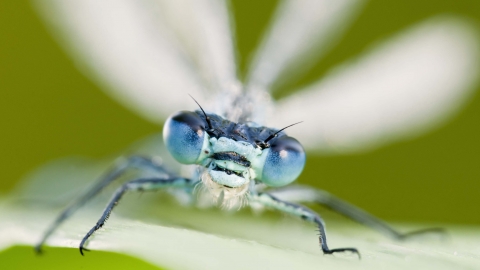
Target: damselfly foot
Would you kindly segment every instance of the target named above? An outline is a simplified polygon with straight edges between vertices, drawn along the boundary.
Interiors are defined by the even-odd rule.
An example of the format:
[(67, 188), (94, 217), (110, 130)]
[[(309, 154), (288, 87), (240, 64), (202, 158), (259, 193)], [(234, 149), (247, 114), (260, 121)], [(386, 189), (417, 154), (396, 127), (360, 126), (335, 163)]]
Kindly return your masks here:
[(84, 256), (84, 251), (88, 251), (86, 252), (92, 251), (88, 249), (83, 247), (83, 242), (79, 247), (80, 254), (83, 256)]
[(331, 255), (335, 253), (345, 252), (349, 252), (353, 253), (357, 255), (360, 260), (361, 258), (361, 256), (359, 252), (356, 248), (337, 248), (335, 249), (323, 250), (323, 253), (326, 254)]
[(441, 236), (442, 238), (446, 238), (448, 236), (448, 232), (443, 228), (435, 227), (437, 228), (429, 228), (417, 230), (401, 234), (400, 233), (396, 240), (409, 240), (413, 238), (421, 237), (429, 234), (433, 234)]

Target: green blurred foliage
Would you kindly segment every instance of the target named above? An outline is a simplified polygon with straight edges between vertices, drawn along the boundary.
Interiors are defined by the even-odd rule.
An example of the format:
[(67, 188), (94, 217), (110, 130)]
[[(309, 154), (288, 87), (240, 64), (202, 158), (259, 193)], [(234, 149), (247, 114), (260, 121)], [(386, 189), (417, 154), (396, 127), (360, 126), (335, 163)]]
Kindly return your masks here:
[(18, 246), (6, 250), (0, 253), (0, 266), (4, 269), (12, 270), (35, 269), (62, 270), (66, 269), (71, 270), (83, 270), (87, 269), (92, 270), (119, 269), (152, 270), (159, 270), (160, 268), (138, 259), (125, 255), (115, 253), (100, 251), (96, 251), (88, 254), (88, 258), (80, 256), (77, 252), (72, 252), (72, 249), (64, 248), (46, 248), (47, 253), (42, 256), (35, 256), (31, 247)]
[[(28, 1), (0, 1), (0, 121), (3, 127), (0, 134), (1, 168), (0, 192), (7, 193), (24, 174), (49, 160), (70, 155), (82, 155), (94, 157), (102, 157), (124, 148), (137, 139), (161, 130), (160, 126), (150, 123), (124, 108), (106, 95), (92, 82), (76, 70), (75, 64), (62, 50), (49, 34)], [(478, 123), (480, 112), (480, 94), (477, 93), (454, 119), (437, 129), (417, 139), (398, 143), (368, 153), (345, 156), (321, 157), (310, 155), (305, 171), (298, 181), (325, 189), (385, 219), (414, 222), (442, 222), (480, 224), (480, 216), (475, 214), (480, 201), (480, 169), (477, 164), (480, 159), (480, 127)], [(368, 3), (358, 18), (336, 47), (317, 64), (312, 70), (293, 85), (280, 89), (279, 95), (286, 95), (290, 89), (307, 84), (322, 76), (329, 68), (361, 53), (372, 45), (409, 26), (436, 14), (453, 14), (466, 16), (480, 29), (476, 18), (480, 18), (480, 2), (476, 0), (453, 0), (392, 1), (376, 0)], [(236, 19), (236, 31), (240, 65), (244, 71), (275, 6), (275, 1), (238, 1), (232, 3)], [(307, 123), (299, 128), (308, 129)]]

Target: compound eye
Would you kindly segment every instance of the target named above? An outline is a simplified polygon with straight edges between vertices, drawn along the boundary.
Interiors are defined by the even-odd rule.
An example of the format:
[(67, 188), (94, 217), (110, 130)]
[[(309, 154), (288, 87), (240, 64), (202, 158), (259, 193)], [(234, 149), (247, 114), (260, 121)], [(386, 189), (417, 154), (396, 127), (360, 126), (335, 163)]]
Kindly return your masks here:
[(198, 114), (188, 111), (181, 111), (168, 118), (164, 126), (163, 133), (164, 141), (168, 150), (177, 161), (184, 164), (193, 164), (197, 163), (200, 156), (206, 135), (205, 128), (207, 124)]
[(274, 140), (270, 146), (269, 151), (264, 164), (261, 181), (269, 186), (276, 187), (287, 185), (294, 181), (301, 173), (305, 164), (306, 156), (303, 148), (297, 140), (291, 137), (284, 136)]

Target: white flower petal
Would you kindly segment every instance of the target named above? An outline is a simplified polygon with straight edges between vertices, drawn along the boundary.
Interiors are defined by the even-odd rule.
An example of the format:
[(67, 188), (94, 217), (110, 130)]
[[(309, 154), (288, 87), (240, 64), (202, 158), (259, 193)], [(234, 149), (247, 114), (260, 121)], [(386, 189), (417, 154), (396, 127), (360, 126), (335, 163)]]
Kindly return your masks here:
[(308, 148), (323, 151), (347, 152), (367, 149), (402, 138), (407, 138), (427, 130), (447, 117), (460, 106), (471, 93), (479, 73), (478, 44), (475, 33), (468, 24), (460, 20), (445, 18), (436, 18), (423, 23), (390, 40), (359, 59), (337, 69), (325, 78), (302, 92), (297, 93), (280, 101), (277, 110), (271, 120), (278, 128), (302, 120), (306, 122), (302, 127), (292, 128), (288, 132), (295, 136)]
[(250, 68), (248, 87), (255, 89), (269, 89), (277, 79), (286, 80), (305, 68), (331, 47), (353, 20), (363, 1), (351, 0), (304, 0), (300, 1), (290, 0), (281, 2), (274, 17), (272, 24), (259, 49)]
[(158, 121), (174, 111), (194, 106), (187, 93), (201, 99), (206, 90), (214, 90), (227, 82), (235, 81), (235, 64), (227, 10), (223, 1), (209, 0), (200, 1), (114, 0), (97, 1), (93, 0), (36, 0), (40, 12), (53, 28), (56, 35), (71, 54), (82, 70), (106, 87), (112, 95), (124, 104), (150, 119)]

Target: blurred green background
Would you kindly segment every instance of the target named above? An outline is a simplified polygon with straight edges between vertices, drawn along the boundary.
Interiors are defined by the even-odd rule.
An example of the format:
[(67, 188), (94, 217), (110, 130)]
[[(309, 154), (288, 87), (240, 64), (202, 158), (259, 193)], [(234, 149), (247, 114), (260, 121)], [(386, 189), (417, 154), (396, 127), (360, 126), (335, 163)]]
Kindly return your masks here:
[[(148, 122), (115, 102), (102, 92), (95, 84), (78, 72), (73, 63), (49, 34), (28, 1), (6, 1), (0, 1), (0, 122), (2, 126), (0, 134), (1, 172), (0, 193), (8, 193), (24, 174), (50, 160), (68, 155), (83, 155), (93, 157), (103, 157), (124, 148), (136, 140), (149, 134), (161, 131), (159, 126)], [(305, 171), (298, 181), (327, 190), (389, 221), (473, 224), (479, 225), (480, 185), (480, 91), (474, 96), (453, 119), (435, 130), (419, 138), (390, 145), (369, 153), (346, 156), (316, 157), (310, 154)], [(464, 16), (470, 19), (480, 33), (480, 0), (413, 0), (393, 1), (377, 0), (369, 1), (353, 25), (335, 48), (305, 76), (289, 88), (306, 84), (320, 77), (331, 67), (359, 54), (374, 43), (424, 19), (437, 14), (452, 14)], [(233, 0), (240, 65), (244, 70), (274, 8), (276, 1)], [(75, 257), (70, 258), (70, 269), (94, 268), (95, 261), (75, 263), (81, 259), (75, 252)], [(27, 248), (17, 248), (2, 255), (16, 260)], [(65, 258), (66, 253), (59, 249), (50, 253), (51, 259)], [(153, 268), (137, 262), (132, 262), (138, 267)], [(119, 259), (122, 255), (106, 255)]]
[[(94, 157), (102, 157), (124, 148), (143, 136), (160, 131), (160, 126), (150, 123), (124, 108), (106, 95), (92, 82), (77, 71), (73, 63), (49, 34), (28, 1), (0, 1), (0, 113), (2, 128), (0, 135), (1, 168), (0, 192), (7, 193), (24, 174), (49, 160), (70, 155), (84, 155)], [(321, 157), (309, 156), (305, 171), (298, 181), (325, 189), (388, 220), (396, 221), (461, 223), (480, 224), (480, 215), (476, 214), (480, 202), (480, 139), (480, 91), (475, 95), (453, 119), (439, 128), (417, 139), (390, 145), (369, 153), (347, 156)], [(480, 2), (476, 0), (448, 1), (379, 1), (369, 2), (339, 44), (332, 51), (292, 88), (312, 81), (321, 76), (332, 66), (359, 54), (372, 44), (430, 16), (445, 13), (462, 15), (472, 19), (480, 33), (480, 25), (476, 20), (480, 15)], [(276, 3), (275, 1), (233, 1), (236, 20), (237, 40), (241, 67), (244, 68), (257, 44)]]

